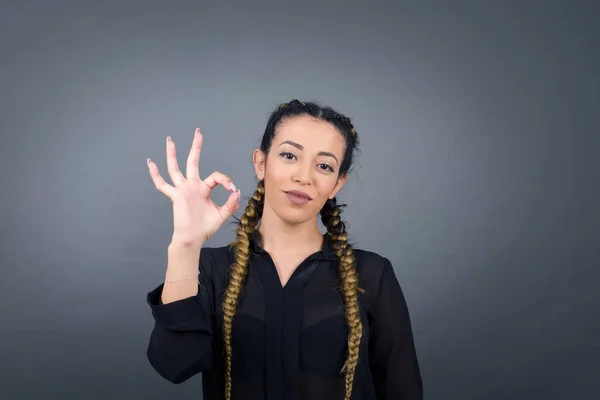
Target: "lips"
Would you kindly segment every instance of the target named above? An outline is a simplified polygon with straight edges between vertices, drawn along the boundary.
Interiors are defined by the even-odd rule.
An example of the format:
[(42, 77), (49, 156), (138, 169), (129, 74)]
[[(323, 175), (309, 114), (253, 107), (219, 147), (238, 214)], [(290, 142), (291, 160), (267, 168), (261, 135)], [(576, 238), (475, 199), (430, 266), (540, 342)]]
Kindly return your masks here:
[(285, 193), (292, 195), (308, 200), (312, 200), (310, 196), (306, 193), (301, 191), (294, 190), (292, 191), (286, 191)]

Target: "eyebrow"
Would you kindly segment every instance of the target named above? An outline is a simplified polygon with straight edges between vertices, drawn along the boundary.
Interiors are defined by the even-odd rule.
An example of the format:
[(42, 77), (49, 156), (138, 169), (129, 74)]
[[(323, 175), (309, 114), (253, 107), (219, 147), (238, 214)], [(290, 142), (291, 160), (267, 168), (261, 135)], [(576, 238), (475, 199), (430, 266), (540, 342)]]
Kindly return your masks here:
[[(301, 145), (295, 142), (290, 140), (286, 140), (280, 144), (280, 146), (284, 144), (289, 144), (295, 147), (300, 150), (304, 150), (304, 146)], [(322, 151), (318, 153), (318, 155), (323, 156), (328, 156), (333, 158), (339, 163), (338, 159), (337, 158), (333, 153), (329, 152)]]

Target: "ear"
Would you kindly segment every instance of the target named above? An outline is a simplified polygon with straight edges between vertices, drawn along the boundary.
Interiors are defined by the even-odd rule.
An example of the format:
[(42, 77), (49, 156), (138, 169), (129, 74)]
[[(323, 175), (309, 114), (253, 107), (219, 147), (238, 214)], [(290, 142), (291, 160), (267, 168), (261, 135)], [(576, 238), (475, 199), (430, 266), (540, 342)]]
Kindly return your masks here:
[(347, 181), (348, 175), (346, 174), (338, 179), (338, 181), (335, 186), (332, 192), (328, 198), (331, 199), (333, 199), (341, 189)]
[(263, 180), (265, 175), (265, 170), (266, 156), (260, 149), (256, 149), (253, 153), (253, 162), (255, 170), (258, 180)]

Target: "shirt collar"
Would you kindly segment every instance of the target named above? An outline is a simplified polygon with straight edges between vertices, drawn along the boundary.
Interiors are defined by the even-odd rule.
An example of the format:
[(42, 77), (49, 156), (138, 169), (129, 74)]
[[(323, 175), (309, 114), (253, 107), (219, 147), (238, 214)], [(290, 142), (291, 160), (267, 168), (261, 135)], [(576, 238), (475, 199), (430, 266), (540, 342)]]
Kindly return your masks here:
[[(323, 233), (323, 243), (320, 251), (317, 252), (308, 257), (308, 260), (336, 261), (337, 258), (333, 249), (331, 245), (329, 233)], [(268, 254), (260, 244), (260, 233), (256, 230), (252, 233), (250, 243), (250, 247), (253, 252), (257, 254)]]

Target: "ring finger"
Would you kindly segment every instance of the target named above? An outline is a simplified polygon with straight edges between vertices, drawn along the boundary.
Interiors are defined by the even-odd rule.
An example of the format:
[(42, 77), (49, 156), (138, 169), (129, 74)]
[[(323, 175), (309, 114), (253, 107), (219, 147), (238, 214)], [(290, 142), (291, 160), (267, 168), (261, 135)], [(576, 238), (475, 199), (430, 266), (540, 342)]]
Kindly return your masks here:
[(167, 137), (166, 148), (167, 168), (170, 177), (175, 186), (181, 184), (185, 178), (179, 169), (177, 161), (175, 144), (172, 140), (170, 136)]

